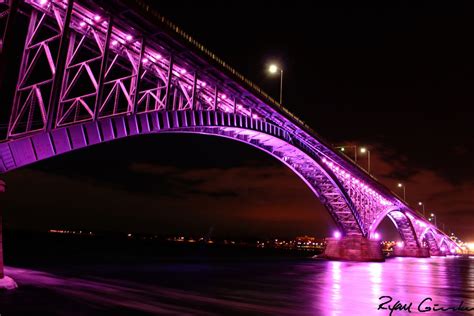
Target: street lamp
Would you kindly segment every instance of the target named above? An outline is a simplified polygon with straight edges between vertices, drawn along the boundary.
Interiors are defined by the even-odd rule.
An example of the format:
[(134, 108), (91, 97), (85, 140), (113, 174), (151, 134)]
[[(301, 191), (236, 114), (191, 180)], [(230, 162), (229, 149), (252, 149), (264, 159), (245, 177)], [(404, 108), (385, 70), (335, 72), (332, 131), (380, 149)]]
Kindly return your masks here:
[(368, 150), (364, 147), (360, 148), (360, 153), (363, 153), (361, 154), (367, 153), (368, 162), (367, 169), (370, 176), (371, 168), (371, 163), (370, 154), (370, 150)]
[(398, 187), (401, 188), (403, 188), (403, 200), (406, 201), (406, 190), (405, 186), (401, 183), (398, 183)]
[(437, 218), (435, 214), (433, 213), (431, 213), (430, 216), (430, 222), (433, 218), (436, 228), (437, 226)]
[(280, 98), (279, 102), (281, 106), (282, 103), (282, 99), (283, 81), (283, 69), (282, 69), (275, 64), (271, 64), (268, 69), (268, 71), (272, 74), (276, 74), (279, 70), (280, 74)]
[(420, 202), (417, 203), (419, 204), (417, 205), (422, 206), (423, 214), (424, 218), (425, 216), (425, 207), (424, 203)]
[(357, 146), (355, 145), (349, 145), (345, 146), (337, 146), (334, 148), (339, 149), (340, 149), (341, 152), (345, 152), (346, 150), (346, 148), (350, 148), (353, 149), (354, 153), (354, 160), (357, 164)]

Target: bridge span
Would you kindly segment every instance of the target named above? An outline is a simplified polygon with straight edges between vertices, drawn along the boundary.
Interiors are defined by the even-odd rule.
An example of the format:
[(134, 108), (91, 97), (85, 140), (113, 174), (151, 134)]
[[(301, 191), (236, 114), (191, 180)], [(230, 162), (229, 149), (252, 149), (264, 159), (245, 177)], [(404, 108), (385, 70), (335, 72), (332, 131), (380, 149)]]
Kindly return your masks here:
[[(153, 133), (196, 133), (216, 136), (246, 143), (268, 153), (286, 165), (305, 182), (331, 215), (339, 230), (337, 236), (329, 238), (325, 256), (331, 259), (366, 261), (384, 261), (376, 228), (386, 216), (394, 223), (403, 241), (395, 250), (396, 255), (423, 257), (455, 253), (458, 247), (448, 236), (357, 165), (326, 142), (304, 123), (186, 33), (157, 13), (144, 0), (0, 0), (0, 32), (1, 36), (0, 87), (2, 106), (0, 121), (0, 172), (4, 173), (66, 152), (125, 137)], [(1, 266), (0, 277), (4, 274)]]

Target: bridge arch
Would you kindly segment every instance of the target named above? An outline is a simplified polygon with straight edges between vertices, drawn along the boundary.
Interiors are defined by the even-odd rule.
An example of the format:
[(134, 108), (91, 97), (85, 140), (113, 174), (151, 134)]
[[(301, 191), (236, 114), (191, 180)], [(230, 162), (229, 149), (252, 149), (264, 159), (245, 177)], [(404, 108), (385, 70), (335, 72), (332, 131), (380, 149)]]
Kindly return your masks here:
[(448, 237), (444, 236), (440, 241), (439, 244), (439, 248), (441, 252), (448, 253), (454, 252), (455, 250), (450, 239)]
[(428, 247), (430, 251), (430, 253), (434, 254), (435, 253), (439, 253), (440, 249), (439, 244), (436, 239), (436, 233), (433, 229), (432, 227), (427, 227), (420, 236), (419, 239), (421, 243), (424, 247)]
[(388, 217), (394, 225), (396, 229), (399, 233), (402, 240), (405, 246), (412, 247), (420, 247), (415, 228), (409, 216), (402, 210), (396, 207), (389, 207), (378, 215), (375, 221), (371, 224), (369, 232), (370, 236), (374, 234), (381, 223), (384, 219)]
[(261, 119), (257, 119), (242, 115), (215, 111), (159, 111), (106, 118), (42, 132), (0, 144), (0, 169), (4, 172), (67, 152), (108, 141), (131, 136), (156, 133), (183, 133), (202, 134), (222, 137), (245, 143), (266, 152), (280, 161), (287, 166), (304, 181), (329, 212), (342, 233), (349, 235), (366, 235), (358, 213), (347, 192), (332, 171), (321, 161), (322, 157), (310, 151), (309, 147), (292, 137), (289, 132), (273, 124)]

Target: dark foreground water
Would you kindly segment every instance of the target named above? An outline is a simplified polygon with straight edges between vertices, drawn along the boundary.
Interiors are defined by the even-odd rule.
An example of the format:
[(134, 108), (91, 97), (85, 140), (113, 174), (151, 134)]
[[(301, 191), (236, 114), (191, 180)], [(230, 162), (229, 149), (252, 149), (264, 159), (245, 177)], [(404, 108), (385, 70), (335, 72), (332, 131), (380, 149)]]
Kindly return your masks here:
[[(16, 279), (20, 287), (15, 291), (0, 293), (0, 312), (1, 316), (18, 315), (261, 315), (390, 315), (388, 310), (376, 310), (382, 301), (379, 297), (385, 295), (393, 297), (392, 305), (398, 300), (408, 304), (412, 301), (411, 314), (430, 315), (474, 315), (474, 311), (468, 312), (417, 312), (418, 304), (427, 297), (433, 298), (423, 308), (437, 304), (446, 307), (457, 307), (462, 300), (465, 306), (474, 307), (474, 258), (434, 258), (428, 259), (394, 258), (382, 263), (363, 263), (331, 262), (288, 253), (262, 252), (258, 250), (224, 249), (196, 246), (173, 249), (167, 246), (129, 244), (120, 247), (116, 241), (111, 247), (95, 246), (98, 242), (58, 241), (39, 242), (32, 239), (28, 247), (23, 244), (9, 251), (8, 259), (13, 265), (6, 269), (7, 274)], [(395, 311), (392, 315), (408, 315), (408, 312)], [(52, 246), (41, 249), (40, 244)], [(26, 249), (30, 250), (31, 256), (27, 255)]]

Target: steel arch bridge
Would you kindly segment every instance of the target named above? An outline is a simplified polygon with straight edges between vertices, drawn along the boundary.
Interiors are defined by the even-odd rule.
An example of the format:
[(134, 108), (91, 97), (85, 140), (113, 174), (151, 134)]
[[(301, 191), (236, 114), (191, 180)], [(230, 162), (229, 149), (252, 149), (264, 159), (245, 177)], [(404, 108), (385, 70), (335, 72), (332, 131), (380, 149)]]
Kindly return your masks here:
[(301, 121), (187, 34), (155, 12), (142, 0), (91, 1), (85, 0), (0, 0), (1, 63), (0, 74), (0, 88), (3, 108), (0, 120), (2, 131), (0, 146), (0, 172), (5, 172), (73, 150), (125, 137), (151, 133), (195, 133), (218, 136), (246, 143), (266, 152), (280, 160), (302, 179), (326, 208), (339, 228), (342, 238), (357, 237), (367, 240), (375, 240), (377, 227), (384, 218), (389, 217), (399, 232), (406, 249), (412, 249), (415, 255), (426, 249), (433, 255), (455, 252), (458, 246), (443, 232), (434, 226), (398, 197), (346, 157), (333, 148)]

